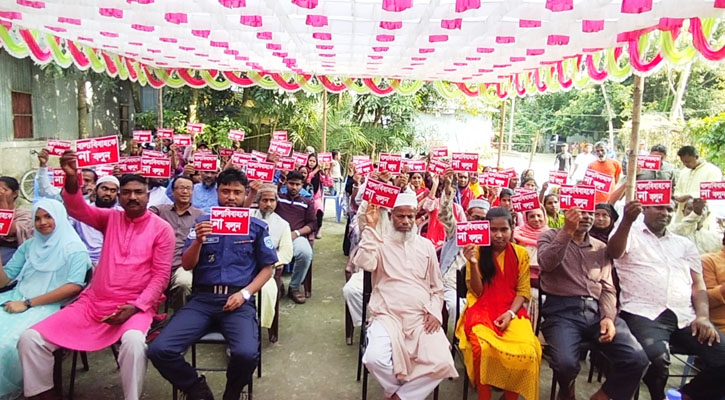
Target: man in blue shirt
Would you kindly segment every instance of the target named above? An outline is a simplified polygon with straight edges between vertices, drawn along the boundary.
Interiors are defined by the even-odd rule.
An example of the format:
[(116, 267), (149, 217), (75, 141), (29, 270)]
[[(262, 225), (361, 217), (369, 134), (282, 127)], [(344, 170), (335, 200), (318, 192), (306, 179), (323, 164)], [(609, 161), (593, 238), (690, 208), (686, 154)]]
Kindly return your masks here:
[(208, 214), (210, 212), (210, 208), (218, 204), (217, 185), (217, 171), (203, 171), (199, 173), (203, 181), (194, 185), (192, 205)]
[[(223, 400), (239, 400), (243, 388), (250, 382), (259, 357), (258, 348), (259, 341), (255, 305), (253, 296), (272, 276), (274, 266), (278, 260), (273, 242), (268, 233), (267, 223), (251, 216), (248, 235), (213, 235), (209, 215), (197, 217), (197, 222), (187, 238), (182, 258), (182, 268), (193, 271), (192, 295), (187, 304), (174, 315), (168, 325), (152, 343), (148, 350), (148, 357), (163, 376), (186, 394), (188, 399), (207, 400), (214, 398), (203, 376), (199, 377), (196, 370), (184, 359), (184, 353), (197, 339), (212, 330), (219, 330), (227, 340), (231, 354), (227, 370), (227, 382)], [(239, 207), (244, 203), (248, 182), (244, 173), (235, 169), (228, 169), (219, 174), (217, 179), (218, 205), (226, 207)]]

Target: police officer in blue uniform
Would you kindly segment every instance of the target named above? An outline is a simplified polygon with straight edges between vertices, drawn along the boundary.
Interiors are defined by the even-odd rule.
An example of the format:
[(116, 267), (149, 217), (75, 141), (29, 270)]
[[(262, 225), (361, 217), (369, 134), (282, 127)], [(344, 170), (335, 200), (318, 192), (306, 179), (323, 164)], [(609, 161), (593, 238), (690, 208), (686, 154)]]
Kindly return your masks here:
[[(278, 259), (265, 222), (251, 216), (249, 235), (212, 235), (208, 214), (197, 218), (197, 223), (187, 238), (182, 259), (182, 268), (193, 271), (192, 294), (187, 304), (178, 311), (148, 349), (148, 356), (161, 375), (186, 394), (189, 400), (213, 400), (213, 396), (205, 380), (184, 358), (184, 354), (193, 343), (212, 330), (219, 330), (228, 342), (231, 355), (227, 370), (227, 382), (223, 400), (239, 400), (243, 388), (250, 382), (259, 357), (258, 346), (258, 324), (253, 296), (273, 275), (273, 267)], [(244, 203), (248, 182), (244, 173), (235, 169), (229, 169), (220, 173), (217, 179), (218, 202), (220, 206), (239, 207)]]

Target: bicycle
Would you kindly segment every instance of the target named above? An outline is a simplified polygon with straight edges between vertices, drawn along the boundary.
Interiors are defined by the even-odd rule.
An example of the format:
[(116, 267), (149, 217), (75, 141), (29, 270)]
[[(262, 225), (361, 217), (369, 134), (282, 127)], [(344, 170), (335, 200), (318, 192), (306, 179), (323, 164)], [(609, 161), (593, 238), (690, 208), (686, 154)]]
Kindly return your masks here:
[[(35, 190), (35, 180), (37, 173), (37, 168), (33, 168), (33, 169), (26, 171), (22, 176), (20, 180), (20, 194), (26, 201), (31, 202), (33, 201)], [(36, 156), (38, 155), (38, 151), (33, 149), (34, 150), (30, 150), (30, 154)]]

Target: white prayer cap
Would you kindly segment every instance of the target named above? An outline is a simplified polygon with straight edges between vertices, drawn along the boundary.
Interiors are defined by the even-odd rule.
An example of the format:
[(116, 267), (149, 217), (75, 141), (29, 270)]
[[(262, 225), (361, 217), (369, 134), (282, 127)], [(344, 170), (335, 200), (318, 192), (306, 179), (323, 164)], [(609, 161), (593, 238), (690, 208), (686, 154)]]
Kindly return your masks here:
[(407, 206), (417, 209), (418, 203), (416, 195), (410, 192), (401, 192), (397, 197), (396, 201), (394, 205), (394, 208), (400, 207)]
[(100, 177), (95, 185), (99, 186), (104, 183), (109, 183), (109, 182), (117, 186), (117, 187), (121, 187), (119, 181), (116, 177), (111, 175)]
[(490, 208), (490, 204), (487, 200), (483, 199), (475, 199), (470, 201), (468, 206), (468, 210), (475, 208), (480, 208), (485, 210), (489, 210)]

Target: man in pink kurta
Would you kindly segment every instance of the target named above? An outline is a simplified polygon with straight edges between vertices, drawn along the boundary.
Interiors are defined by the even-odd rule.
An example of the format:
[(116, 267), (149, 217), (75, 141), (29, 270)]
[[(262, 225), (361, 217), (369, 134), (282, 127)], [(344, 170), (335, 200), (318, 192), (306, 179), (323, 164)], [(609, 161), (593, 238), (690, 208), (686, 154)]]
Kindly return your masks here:
[(124, 211), (88, 206), (78, 188), (74, 153), (69, 152), (61, 158), (61, 165), (66, 173), (66, 185), (62, 196), (70, 216), (102, 232), (105, 236), (101, 256), (90, 285), (75, 302), (24, 332), (18, 344), (23, 371), (25, 397), (38, 396), (47, 399), (53, 388), (53, 351), (59, 347), (82, 351), (95, 351), (103, 349), (121, 340), (119, 362), (125, 399), (139, 399), (146, 369), (145, 337), (168, 284), (174, 248), (174, 233), (169, 224), (154, 214), (146, 211), (148, 189), (145, 180), (137, 175), (126, 175), (121, 178), (119, 200)]
[(368, 343), (362, 361), (382, 386), (387, 399), (424, 399), (445, 378), (458, 376), (451, 356), (449, 343), (442, 329), (443, 285), (434, 247), (431, 242), (417, 234), (414, 224), (417, 210), (417, 201), (414, 194), (408, 192), (399, 194), (390, 218), (394, 229), (382, 235), (375, 231), (380, 215), (377, 206), (370, 206), (366, 212), (367, 224), (353, 262), (365, 270), (371, 272), (373, 288), (369, 305), (370, 320), (367, 330)]

